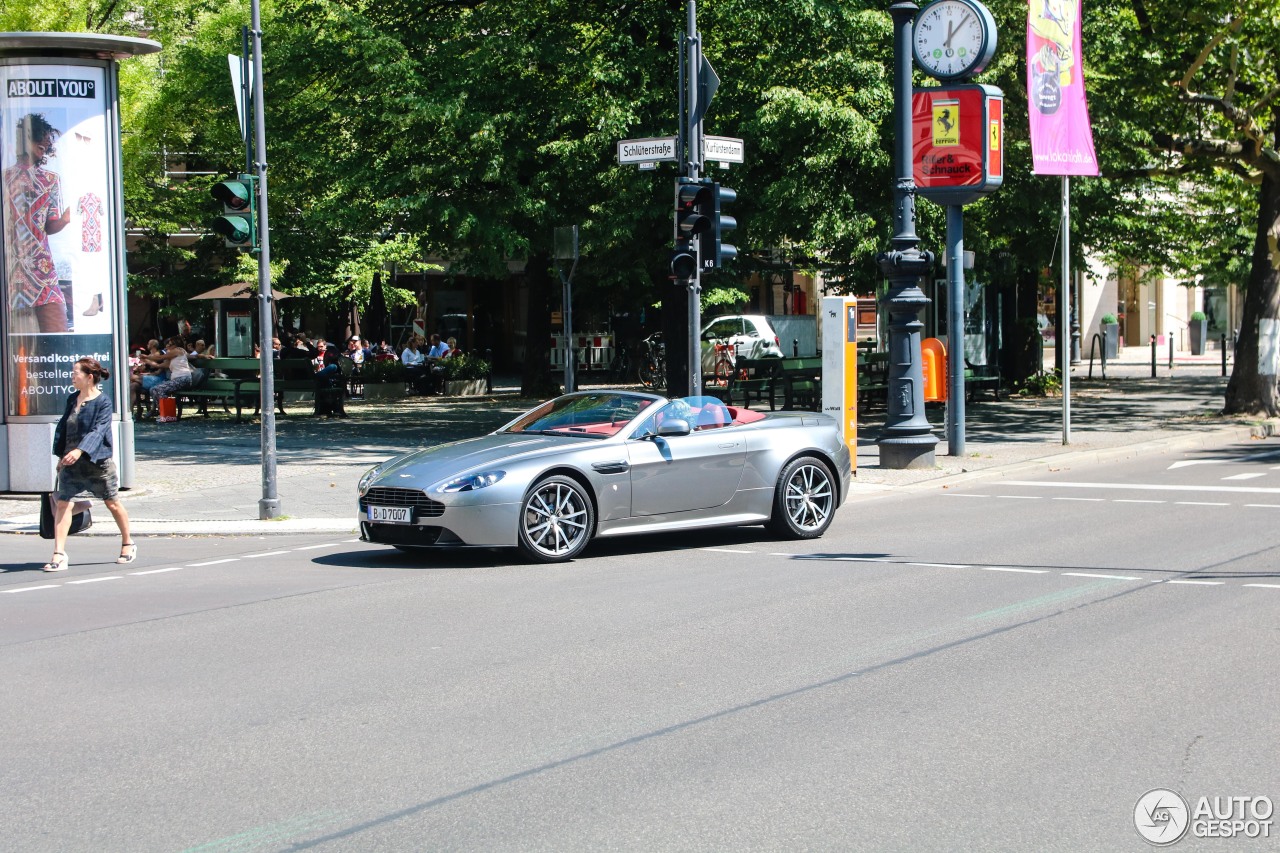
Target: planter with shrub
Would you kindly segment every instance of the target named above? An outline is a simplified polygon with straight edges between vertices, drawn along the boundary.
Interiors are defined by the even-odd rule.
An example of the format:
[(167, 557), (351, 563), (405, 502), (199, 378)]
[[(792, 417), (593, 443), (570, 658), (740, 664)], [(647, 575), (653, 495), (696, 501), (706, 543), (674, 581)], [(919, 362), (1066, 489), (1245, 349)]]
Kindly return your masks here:
[(1191, 315), (1188, 326), (1191, 354), (1195, 356), (1204, 355), (1208, 333), (1207, 326), (1207, 318), (1204, 312), (1194, 311)]
[(1109, 360), (1117, 359), (1119, 346), (1119, 325), (1117, 315), (1108, 313), (1101, 318), (1100, 327), (1102, 337), (1104, 357)]
[(447, 396), (479, 396), (488, 392), (491, 363), (477, 356), (465, 354), (459, 354), (441, 361), (439, 366), (443, 369), (444, 391)]

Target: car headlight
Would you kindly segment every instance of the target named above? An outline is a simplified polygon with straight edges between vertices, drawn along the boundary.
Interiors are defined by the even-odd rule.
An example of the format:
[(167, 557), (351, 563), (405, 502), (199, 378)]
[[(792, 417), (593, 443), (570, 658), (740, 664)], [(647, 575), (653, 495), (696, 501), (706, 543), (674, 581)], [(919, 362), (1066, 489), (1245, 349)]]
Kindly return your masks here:
[(364, 495), (373, 482), (380, 474), (385, 463), (381, 463), (368, 470), (360, 479), (358, 485), (358, 494)]
[(451, 481), (442, 486), (441, 491), (447, 493), (472, 491), (490, 486), (500, 481), (505, 475), (505, 471), (489, 471), (468, 475)]

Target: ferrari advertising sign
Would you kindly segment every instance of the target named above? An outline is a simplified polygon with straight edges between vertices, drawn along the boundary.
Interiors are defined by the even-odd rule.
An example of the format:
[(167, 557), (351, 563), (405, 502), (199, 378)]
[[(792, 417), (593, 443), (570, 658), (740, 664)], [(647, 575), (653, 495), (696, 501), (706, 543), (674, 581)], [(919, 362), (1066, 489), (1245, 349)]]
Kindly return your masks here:
[(999, 187), (1003, 180), (1003, 94), (998, 88), (975, 84), (943, 86), (914, 90), (912, 133), (913, 177), (919, 194), (940, 204), (965, 204), (976, 200)]

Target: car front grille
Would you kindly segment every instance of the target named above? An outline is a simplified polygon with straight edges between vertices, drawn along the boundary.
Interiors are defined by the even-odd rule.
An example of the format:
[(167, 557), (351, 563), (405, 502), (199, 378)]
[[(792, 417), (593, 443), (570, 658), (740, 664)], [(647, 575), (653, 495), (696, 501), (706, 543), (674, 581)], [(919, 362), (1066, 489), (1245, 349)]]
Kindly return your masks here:
[(420, 490), (385, 487), (373, 487), (359, 500), (360, 510), (365, 511), (370, 506), (407, 506), (415, 508), (415, 518), (437, 518), (443, 515), (445, 508), (443, 503), (430, 499)]

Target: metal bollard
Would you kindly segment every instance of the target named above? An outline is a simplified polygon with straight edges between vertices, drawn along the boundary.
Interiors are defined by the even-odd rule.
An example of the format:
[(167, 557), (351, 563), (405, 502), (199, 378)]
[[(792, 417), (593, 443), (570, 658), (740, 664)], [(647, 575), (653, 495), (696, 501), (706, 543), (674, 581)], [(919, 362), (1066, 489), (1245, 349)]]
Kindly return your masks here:
[(1224, 332), (1221, 336), (1220, 351), (1221, 349), (1221, 374), (1224, 378), (1228, 375), (1227, 368), (1227, 337)]
[(799, 343), (798, 339), (793, 338), (793, 357), (799, 358)]
[(1174, 366), (1174, 344), (1173, 335), (1170, 333), (1169, 341), (1168, 367), (1172, 370)]
[(1157, 378), (1157, 338), (1153, 333), (1150, 337), (1151, 361), (1151, 378)]

